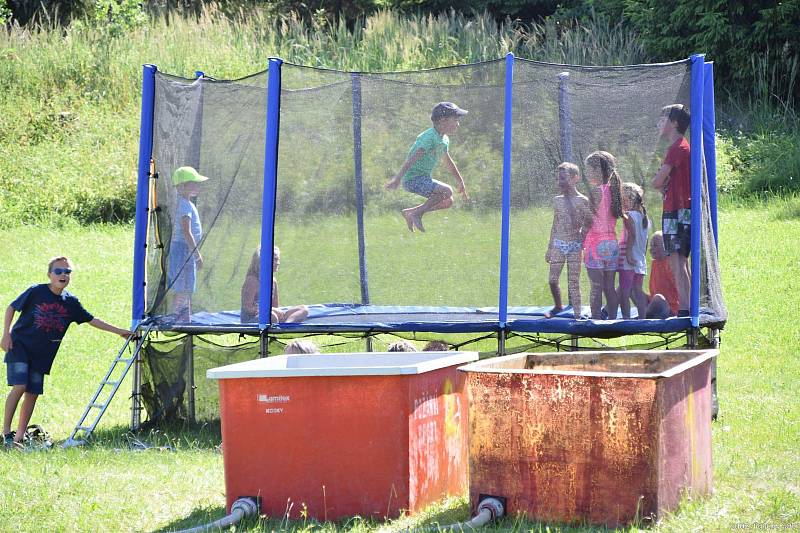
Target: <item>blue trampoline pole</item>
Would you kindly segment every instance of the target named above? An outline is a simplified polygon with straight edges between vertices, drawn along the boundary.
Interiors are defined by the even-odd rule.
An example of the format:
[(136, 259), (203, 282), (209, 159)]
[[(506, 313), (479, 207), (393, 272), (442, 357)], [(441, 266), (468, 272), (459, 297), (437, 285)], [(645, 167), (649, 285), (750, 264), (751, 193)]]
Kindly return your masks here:
[(562, 161), (576, 163), (573, 158), (572, 139), (571, 114), (570, 96), (568, 92), (569, 72), (563, 72), (558, 75), (559, 81), (559, 90), (558, 94), (559, 110), (559, 119), (560, 139), (562, 154)]
[(135, 329), (145, 317), (145, 260), (146, 256), (150, 177), (150, 162), (152, 158), (155, 91), (155, 76), (157, 69), (156, 65), (145, 64), (143, 68), (142, 95), (140, 127), (140, 135), (136, 200), (134, 249), (133, 264), (132, 305), (132, 318), (131, 329)]
[(703, 142), (708, 185), (710, 215), (715, 245), (718, 251), (717, 189), (716, 157), (715, 138), (715, 102), (713, 80), (713, 62), (705, 62), (704, 69), (703, 138)]
[(500, 329), (505, 329), (507, 320), (508, 290), (510, 211), (511, 162), (512, 140), (513, 81), (514, 56), (511, 52), (506, 55), (505, 86), (504, 133), (503, 154), (502, 185), (501, 241), (499, 302), (498, 306), (499, 314), (498, 320)]
[(369, 304), (370, 300), (369, 294), (368, 275), (366, 260), (365, 249), (364, 210), (363, 183), (361, 122), (362, 110), (361, 77), (359, 73), (352, 73), (352, 99), (353, 119), (354, 167), (355, 192), (358, 239), (359, 271), (362, 304)]
[(261, 245), (259, 289), (259, 329), (263, 331), (270, 323), (272, 292), (273, 237), (274, 231), (276, 183), (277, 179), (280, 112), (281, 72), (282, 60), (278, 58), (269, 58), (268, 73), (265, 152), (262, 207), (261, 234)]
[(691, 156), (690, 160), (691, 164), (691, 276), (690, 309), (692, 327), (699, 327), (700, 270), (701, 262), (701, 237), (702, 167), (703, 117), (704, 83), (704, 54), (696, 54), (691, 56), (691, 85), (690, 94), (691, 116), (690, 136)]

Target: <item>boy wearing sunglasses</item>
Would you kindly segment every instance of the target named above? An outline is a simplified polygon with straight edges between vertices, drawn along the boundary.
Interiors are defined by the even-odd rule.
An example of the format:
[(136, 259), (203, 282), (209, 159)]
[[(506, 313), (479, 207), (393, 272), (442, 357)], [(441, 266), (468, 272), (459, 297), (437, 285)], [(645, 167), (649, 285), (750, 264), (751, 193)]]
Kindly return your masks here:
[[(4, 360), (7, 366), (8, 385), (12, 388), (6, 400), (3, 424), (4, 443), (8, 446), (19, 445), (23, 439), (39, 395), (43, 393), (44, 375), (49, 373), (62, 339), (71, 322), (81, 323), (88, 322), (95, 327), (127, 338), (132, 333), (128, 330), (121, 329), (96, 318), (85, 310), (77, 298), (66, 290), (73, 267), (67, 257), (56, 257), (48, 263), (49, 283), (31, 286), (10, 304), (5, 313), (1, 346), (6, 353)], [(24, 397), (20, 411), (17, 432), (11, 432), (11, 425), (18, 403)], [(21, 313), (11, 330), (11, 325), (15, 312)]]

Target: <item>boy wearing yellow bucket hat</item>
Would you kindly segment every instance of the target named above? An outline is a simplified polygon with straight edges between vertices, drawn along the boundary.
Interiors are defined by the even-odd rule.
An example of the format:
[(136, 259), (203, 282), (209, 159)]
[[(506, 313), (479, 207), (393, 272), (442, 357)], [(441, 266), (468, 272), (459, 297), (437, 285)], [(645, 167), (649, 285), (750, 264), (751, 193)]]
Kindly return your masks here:
[(169, 289), (173, 292), (172, 311), (177, 322), (191, 322), (191, 300), (196, 284), (196, 270), (203, 267), (203, 261), (199, 248), (199, 244), (202, 238), (202, 227), (198, 211), (192, 199), (198, 196), (201, 183), (209, 179), (199, 174), (193, 167), (186, 166), (175, 169), (172, 179), (177, 195), (177, 201), (172, 229), (172, 234), (169, 251)]

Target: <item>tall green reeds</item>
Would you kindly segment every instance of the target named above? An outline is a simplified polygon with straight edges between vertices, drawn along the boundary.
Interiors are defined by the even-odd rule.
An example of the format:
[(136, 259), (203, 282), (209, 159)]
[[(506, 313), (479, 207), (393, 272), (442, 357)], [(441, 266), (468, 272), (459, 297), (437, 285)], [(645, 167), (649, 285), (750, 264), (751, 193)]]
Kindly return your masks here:
[(154, 63), (164, 72), (190, 77), (199, 69), (219, 79), (239, 78), (264, 69), (271, 55), (294, 63), (344, 70), (373, 71), (411, 70), (496, 59), (511, 51), (521, 57), (546, 61), (597, 64), (637, 63), (645, 59), (642, 49), (625, 29), (605, 23), (566, 27), (551, 23), (528, 27), (512, 21), (499, 24), (486, 13), (467, 17), (452, 11), (436, 16), (405, 16), (393, 11), (378, 12), (350, 26), (319, 17), (307, 23), (292, 14), (279, 15), (265, 8), (227, 14), (211, 5), (196, 16), (178, 16), (168, 13), (151, 17), (146, 25), (127, 28), (116, 20), (104, 23), (101, 17), (75, 22), (68, 27), (11, 27), (0, 35), (0, 224), (30, 223), (67, 217), (83, 222), (126, 220), (132, 217), (142, 63)]
[[(141, 65), (154, 62), (161, 71), (191, 78), (198, 69), (219, 79), (239, 78), (264, 69), (271, 55), (293, 63), (344, 70), (375, 71), (413, 70), (496, 59), (509, 52), (524, 58), (560, 63), (605, 65), (642, 63), (648, 59), (641, 43), (629, 29), (602, 18), (592, 19), (582, 25), (566, 25), (550, 20), (541, 24), (523, 25), (516, 21), (497, 22), (488, 14), (463, 15), (452, 11), (438, 15), (403, 15), (393, 11), (380, 11), (350, 26), (318, 16), (307, 22), (292, 14), (276, 14), (268, 8), (227, 13), (211, 5), (195, 16), (176, 16), (173, 12), (151, 16), (147, 24), (129, 28), (115, 20), (113, 26), (99, 18), (74, 22), (68, 27), (11, 27), (0, 33), (0, 224), (30, 223), (67, 217), (83, 222), (129, 220), (133, 212), (134, 169), (137, 156)], [(797, 79), (798, 59), (790, 71), (754, 62), (757, 85), (752, 101), (740, 100), (728, 115), (743, 117), (764, 124), (759, 114), (773, 113), (782, 100), (771, 94), (776, 75)], [(791, 107), (783, 107), (781, 126), (796, 131), (797, 118)], [(759, 153), (739, 159), (747, 161), (769, 161)], [(748, 181), (740, 176), (728, 183)], [(728, 146), (741, 146), (733, 139)]]

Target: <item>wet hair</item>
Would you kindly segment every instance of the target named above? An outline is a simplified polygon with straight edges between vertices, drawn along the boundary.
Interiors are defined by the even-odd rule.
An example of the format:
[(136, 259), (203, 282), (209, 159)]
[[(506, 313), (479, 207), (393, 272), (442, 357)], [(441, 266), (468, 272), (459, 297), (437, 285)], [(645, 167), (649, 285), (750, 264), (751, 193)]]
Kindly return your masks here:
[(251, 276), (255, 278), (260, 278), (260, 246), (258, 246), (253, 255), (248, 269), (246, 275), (247, 276)]
[(61, 261), (66, 262), (69, 268), (73, 270), (74, 266), (70, 259), (65, 256), (59, 256), (53, 258), (49, 260), (48, 265), (48, 275), (52, 270), (54, 263)]
[(445, 341), (439, 340), (431, 340), (423, 347), (422, 351), (449, 351), (449, 346)]
[(631, 203), (633, 205), (635, 210), (639, 211), (643, 214), (642, 223), (643, 228), (648, 228), (648, 220), (646, 208), (643, 202), (644, 190), (638, 184), (631, 182), (626, 182), (622, 184), (622, 193)]
[(677, 131), (682, 134), (684, 134), (690, 125), (691, 119), (690, 114), (682, 104), (674, 104), (663, 107), (661, 112), (661, 116), (666, 117), (668, 120), (677, 124)]
[[(588, 155), (585, 161), (586, 165), (600, 170), (603, 184), (609, 184), (611, 195), (611, 213), (616, 218), (621, 218), (623, 214), (621, 192), (621, 181), (616, 166), (616, 161), (613, 155), (604, 151), (595, 151)], [(595, 199), (590, 186), (589, 188), (592, 211), (596, 209)]]
[[(251, 276), (256, 278), (260, 278), (260, 261), (261, 249), (260, 244), (256, 249), (251, 259), (251, 261), (247, 271), (246, 276)], [(274, 245), (273, 255), (279, 255), (280, 251), (278, 247)]]
[(417, 348), (409, 342), (404, 340), (400, 340), (392, 343), (387, 347), (387, 352), (418, 352)]
[(320, 354), (319, 348), (311, 341), (299, 339), (301, 340), (293, 340), (286, 344), (284, 350), (284, 354), (294, 355), (295, 354)]
[(568, 171), (570, 175), (575, 176), (579, 175), (579, 169), (577, 165), (572, 163), (564, 162), (558, 165), (557, 170), (561, 170), (562, 169)]

